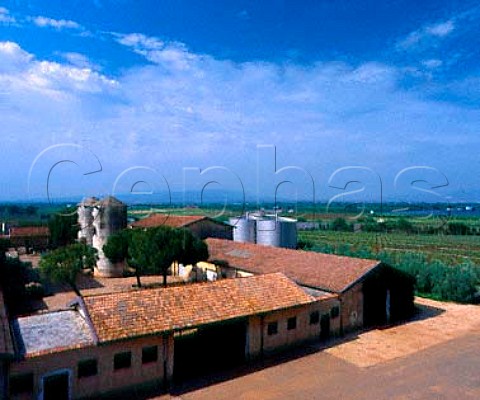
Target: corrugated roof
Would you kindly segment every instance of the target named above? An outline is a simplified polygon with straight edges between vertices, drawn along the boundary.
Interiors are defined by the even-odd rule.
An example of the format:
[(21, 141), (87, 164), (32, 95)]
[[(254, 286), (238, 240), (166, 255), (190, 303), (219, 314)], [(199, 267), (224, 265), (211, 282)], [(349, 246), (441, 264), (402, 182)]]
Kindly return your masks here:
[(20, 355), (27, 357), (32, 357), (45, 354), (94, 345), (94, 336), (88, 324), (78, 311), (66, 310), (57, 312), (33, 315), (18, 318), (12, 321), (12, 326), (17, 347)]
[(296, 250), (236, 242), (228, 240), (209, 238), (205, 240), (208, 245), (211, 260), (226, 260), (230, 266), (253, 273), (258, 274), (281, 272), (299, 284), (332, 292), (340, 293), (359, 280), (367, 273), (381, 263), (376, 260), (371, 260), (325, 254), (315, 252)]
[(187, 226), (191, 224), (208, 218), (204, 216), (180, 215), (154, 214), (150, 216), (142, 219), (131, 224), (132, 227), (139, 228), (148, 228), (162, 226), (169, 226), (174, 228), (178, 228)]
[(211, 282), (164, 288), (142, 290), (87, 297), (83, 298), (85, 305), (100, 342), (105, 342), (193, 327), (310, 303), (318, 300), (304, 291), (282, 274), (276, 273), (245, 278), (227, 279)]
[(25, 227), (14, 227), (10, 228), (10, 237), (25, 237), (30, 236), (28, 237), (41, 236), (50, 236), (50, 232), (48, 227), (38, 226), (29, 226)]

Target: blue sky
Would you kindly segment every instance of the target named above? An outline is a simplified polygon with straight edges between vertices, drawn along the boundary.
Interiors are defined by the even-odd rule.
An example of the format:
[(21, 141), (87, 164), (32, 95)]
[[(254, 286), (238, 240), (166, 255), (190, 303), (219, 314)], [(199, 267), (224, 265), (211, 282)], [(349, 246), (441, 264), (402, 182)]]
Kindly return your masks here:
[[(294, 183), (281, 185), (280, 194), (310, 198), (312, 179), (317, 199), (326, 200), (349, 189), (369, 200), (379, 200), (380, 179), (386, 199), (423, 200), (480, 201), (480, 70), (480, 6), (475, 1), (220, 1), (72, 0), (28, 1), (14, 0), (0, 2), (0, 124), (3, 167), (0, 171), (0, 200), (46, 197), (46, 186), (53, 197), (127, 192), (132, 189), (162, 191), (167, 183), (172, 190), (181, 190), (184, 179), (191, 188), (216, 181), (208, 187), (271, 193), (279, 182), (290, 180)], [(274, 171), (291, 166), (276, 175)]]

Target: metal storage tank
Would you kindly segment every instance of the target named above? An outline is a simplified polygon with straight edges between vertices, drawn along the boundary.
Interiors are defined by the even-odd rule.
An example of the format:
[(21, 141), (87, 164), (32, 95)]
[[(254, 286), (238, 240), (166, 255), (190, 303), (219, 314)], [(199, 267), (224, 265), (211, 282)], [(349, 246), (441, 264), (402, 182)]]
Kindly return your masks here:
[(251, 219), (247, 217), (234, 217), (229, 219), (229, 223), (234, 227), (233, 233), (233, 237), (234, 241), (241, 242), (255, 243), (256, 237), (255, 229), (256, 225), (255, 220)]
[(277, 247), (281, 247), (282, 227), (281, 222), (274, 217), (272, 218), (263, 218), (256, 221), (256, 239), (257, 244), (272, 246)]
[(297, 245), (297, 227), (296, 220), (292, 218), (282, 217), (279, 219), (281, 226), (281, 247), (296, 249)]

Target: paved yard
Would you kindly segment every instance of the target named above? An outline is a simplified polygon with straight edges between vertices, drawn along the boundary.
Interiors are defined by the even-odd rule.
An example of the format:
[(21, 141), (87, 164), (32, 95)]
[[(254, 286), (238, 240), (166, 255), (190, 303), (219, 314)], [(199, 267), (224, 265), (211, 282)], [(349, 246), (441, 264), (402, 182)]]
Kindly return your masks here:
[(423, 310), (416, 319), (405, 324), (381, 330), (373, 330), (345, 339), (326, 348), (314, 346), (288, 354), (289, 359), (278, 359), (235, 371), (223, 377), (214, 377), (218, 381), (199, 380), (173, 389), (172, 394), (156, 397), (162, 400), (259, 399), (340, 399), (344, 400), (375, 399), (480, 399), (480, 307), (436, 302), (418, 298), (417, 303)]

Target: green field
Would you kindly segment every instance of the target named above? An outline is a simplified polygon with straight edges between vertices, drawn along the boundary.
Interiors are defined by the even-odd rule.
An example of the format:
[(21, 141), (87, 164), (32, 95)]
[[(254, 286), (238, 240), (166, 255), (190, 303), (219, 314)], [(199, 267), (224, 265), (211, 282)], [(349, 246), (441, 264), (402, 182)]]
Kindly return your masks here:
[(313, 249), (320, 249), (331, 246), (334, 253), (342, 253), (346, 245), (350, 246), (352, 252), (367, 250), (374, 254), (385, 252), (397, 254), (412, 252), (425, 254), (429, 261), (439, 260), (451, 265), (460, 264), (467, 261), (480, 265), (480, 237), (476, 236), (456, 235), (437, 235), (396, 233), (352, 232), (316, 231), (299, 231), (299, 240), (311, 243)]

